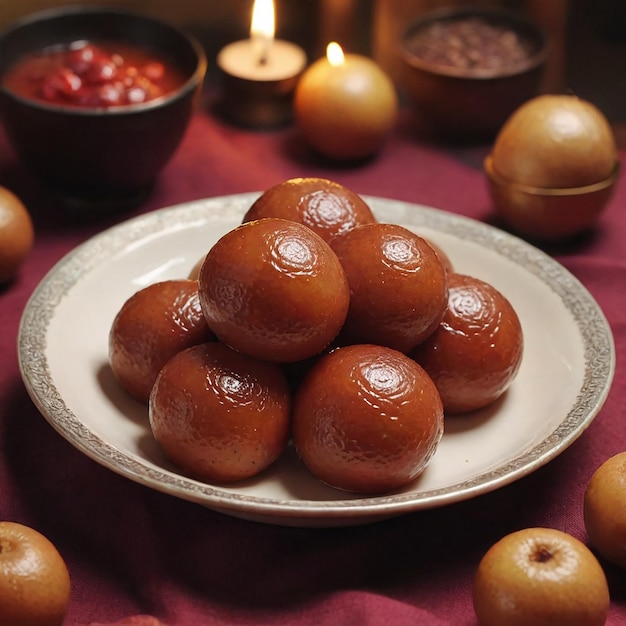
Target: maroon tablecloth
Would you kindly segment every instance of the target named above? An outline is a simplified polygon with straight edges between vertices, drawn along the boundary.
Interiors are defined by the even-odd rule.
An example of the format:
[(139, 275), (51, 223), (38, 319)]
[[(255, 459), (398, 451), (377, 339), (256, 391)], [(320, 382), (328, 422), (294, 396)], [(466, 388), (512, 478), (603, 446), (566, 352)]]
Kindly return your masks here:
[[(626, 187), (621, 184), (596, 230), (572, 244), (548, 250), (583, 282), (604, 309), (614, 333), (618, 365), (613, 388), (601, 412), (581, 438), (555, 460), (533, 474), (505, 488), (462, 503), (405, 515), (375, 524), (344, 528), (314, 529), (282, 527), (243, 521), (141, 486), (93, 462), (70, 445), (50, 427), (30, 401), (19, 375), (15, 344), (21, 312), (35, 285), (65, 253), (103, 228), (138, 213), (205, 197), (264, 189), (289, 177), (312, 175), (335, 179), (360, 193), (416, 202), (482, 220), (493, 220), (481, 166), (487, 147), (454, 148), (428, 144), (413, 133), (409, 119), (402, 119), (377, 159), (352, 166), (340, 166), (314, 158), (292, 128), (262, 133), (229, 128), (204, 108), (194, 119), (187, 136), (146, 204), (134, 212), (98, 220), (82, 220), (61, 213), (17, 161), (0, 135), (0, 183), (18, 192), (32, 211), (37, 231), (36, 245), (15, 282), (0, 292), (0, 518), (29, 524), (49, 536), (66, 559), (74, 586), (66, 625), (113, 622), (137, 614), (155, 615), (171, 626), (228, 624), (265, 625), (474, 625), (470, 586), (478, 561), (486, 549), (502, 535), (519, 528), (537, 525), (555, 527), (586, 541), (582, 517), (582, 493), (592, 472), (605, 458), (626, 448), (625, 373), (621, 365), (626, 357), (626, 318), (623, 288), (626, 283)], [(605, 564), (613, 598), (608, 625), (626, 624), (625, 573)]]

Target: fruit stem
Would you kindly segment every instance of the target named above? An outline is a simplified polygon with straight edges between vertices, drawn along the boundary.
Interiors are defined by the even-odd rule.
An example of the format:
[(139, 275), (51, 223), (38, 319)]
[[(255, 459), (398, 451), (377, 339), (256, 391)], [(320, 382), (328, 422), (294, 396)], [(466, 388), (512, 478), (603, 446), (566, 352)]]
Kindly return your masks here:
[(552, 559), (552, 554), (548, 548), (544, 546), (538, 546), (533, 556), (533, 560), (537, 562), (544, 563)]

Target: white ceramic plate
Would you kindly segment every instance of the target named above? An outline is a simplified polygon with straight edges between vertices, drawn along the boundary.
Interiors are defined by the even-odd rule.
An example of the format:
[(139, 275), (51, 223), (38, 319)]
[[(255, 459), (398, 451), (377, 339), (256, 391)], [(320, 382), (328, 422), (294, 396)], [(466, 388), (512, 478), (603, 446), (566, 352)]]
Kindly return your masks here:
[(108, 365), (108, 334), (114, 316), (130, 294), (155, 281), (184, 276), (220, 236), (240, 223), (242, 216), (258, 194), (240, 194), (195, 202), (150, 213), (120, 224), (92, 238), (62, 259), (39, 284), (24, 310), (18, 337), (20, 367), (27, 390), (44, 417), (74, 446), (108, 468), (149, 487), (239, 517), (283, 525), (320, 526), (358, 524), (466, 499), (511, 483), (550, 461), (580, 436), (599, 411), (609, 391), (615, 368), (615, 352), (611, 331), (601, 309), (581, 283), (553, 259), (523, 241), (482, 223), (422, 206), (366, 196), (379, 221), (403, 224), (438, 243), (448, 254), (456, 270), (487, 280), (507, 296), (519, 314), (525, 337), (525, 351), (520, 372), (508, 392), (490, 408), (473, 414), (447, 419), (445, 436), (426, 471), (406, 489), (379, 497), (356, 497), (325, 486), (309, 475), (291, 450), (260, 477), (230, 487), (212, 486), (187, 478), (164, 459), (150, 432), (146, 408), (127, 397), (114, 383)]

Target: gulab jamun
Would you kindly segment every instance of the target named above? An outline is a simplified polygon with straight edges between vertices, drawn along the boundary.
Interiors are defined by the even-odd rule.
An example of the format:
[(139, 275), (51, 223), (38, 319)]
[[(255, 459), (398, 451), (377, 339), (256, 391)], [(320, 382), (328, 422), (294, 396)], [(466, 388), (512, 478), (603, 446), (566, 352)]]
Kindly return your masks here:
[(199, 287), (201, 306), (208, 324), (220, 340), (236, 350), (268, 361), (288, 363), (306, 359), (323, 351), (337, 335), (345, 320), (349, 304), (349, 288), (343, 267), (328, 243), (308, 227), (292, 221), (276, 218), (265, 218), (240, 225), (220, 238), (209, 251), (200, 270)]
[(109, 362), (114, 377), (123, 389), (140, 402), (147, 403), (153, 385), (160, 370), (170, 358), (187, 347), (214, 339), (214, 335), (207, 325), (200, 304), (197, 281), (185, 279), (172, 279), (158, 282), (142, 288), (125, 301), (114, 319), (109, 334)]
[(340, 344), (353, 343), (376, 343), (407, 353), (437, 329), (447, 305), (447, 272), (439, 256), (426, 240), (407, 228), (394, 224), (377, 223), (359, 226), (333, 240), (331, 244), (345, 270), (350, 289), (350, 306), (346, 321), (341, 333)]
[(252, 205), (243, 218), (244, 222), (270, 217), (288, 219), (306, 225), (328, 242), (336, 235), (347, 231), (359, 224), (372, 223), (377, 221), (371, 209), (361, 196), (339, 183), (324, 178), (306, 177), (286, 180), (266, 190)]
[(519, 317), (509, 300), (492, 285), (475, 277), (452, 272), (448, 277), (448, 304), (442, 322), (434, 333), (414, 350), (410, 354), (432, 377), (440, 393), (446, 413), (463, 413), (482, 408), (492, 403), (504, 393), (517, 374), (521, 363), (523, 351), (523, 333)]
[(177, 354), (164, 366), (156, 380), (149, 402), (149, 415), (152, 432), (167, 458), (193, 477), (209, 482), (232, 482), (255, 476), (270, 465), (281, 455), (287, 444), (290, 430), (291, 396), (284, 373), (279, 365), (270, 363), (236, 352), (219, 342), (211, 342), (191, 347)]
[(424, 470), (437, 448), (443, 433), (443, 406), (435, 385), (423, 368), (403, 353), (379, 345), (361, 344), (341, 347), (320, 358), (301, 382), (295, 394), (292, 418), (292, 437), (299, 456), (313, 475), (323, 482), (338, 489), (365, 494), (383, 493), (405, 486)]

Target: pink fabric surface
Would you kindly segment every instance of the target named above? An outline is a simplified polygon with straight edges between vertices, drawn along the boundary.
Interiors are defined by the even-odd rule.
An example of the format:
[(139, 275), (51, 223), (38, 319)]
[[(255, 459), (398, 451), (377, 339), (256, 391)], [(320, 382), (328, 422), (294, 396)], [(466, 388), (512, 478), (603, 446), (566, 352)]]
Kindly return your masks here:
[[(597, 419), (574, 444), (546, 466), (515, 483), (488, 494), (450, 506), (408, 514), (374, 524), (342, 528), (292, 528), (248, 522), (145, 488), (95, 463), (75, 449), (50, 427), (29, 399), (19, 374), (15, 345), (21, 312), (34, 287), (62, 256), (97, 232), (132, 215), (200, 198), (264, 189), (285, 179), (298, 176), (322, 176), (341, 182), (359, 193), (412, 201), (493, 223), (481, 162), (489, 147), (458, 148), (430, 145), (414, 135), (407, 119), (402, 119), (377, 158), (356, 165), (342, 166), (317, 159), (307, 151), (294, 128), (264, 132), (250, 132), (226, 126), (205, 107), (195, 116), (187, 136), (145, 205), (132, 212), (99, 220), (81, 220), (63, 215), (19, 163), (0, 136), (0, 183), (16, 191), (31, 209), (37, 232), (36, 244), (15, 282), (0, 291), (0, 517), (34, 526), (54, 542), (67, 561), (74, 586), (66, 626), (113, 623), (152, 626), (157, 619), (170, 626), (376, 625), (475, 626), (471, 600), (472, 577), (483, 552), (504, 534), (527, 526), (551, 526), (587, 541), (582, 518), (582, 493), (594, 469), (609, 456), (626, 448), (625, 380), (626, 322), (623, 287), (626, 283), (626, 188), (621, 184), (595, 231), (568, 245), (546, 248), (584, 283), (606, 313), (615, 337), (617, 369), (612, 390)], [(604, 563), (613, 596), (608, 625), (626, 624), (625, 573)]]

